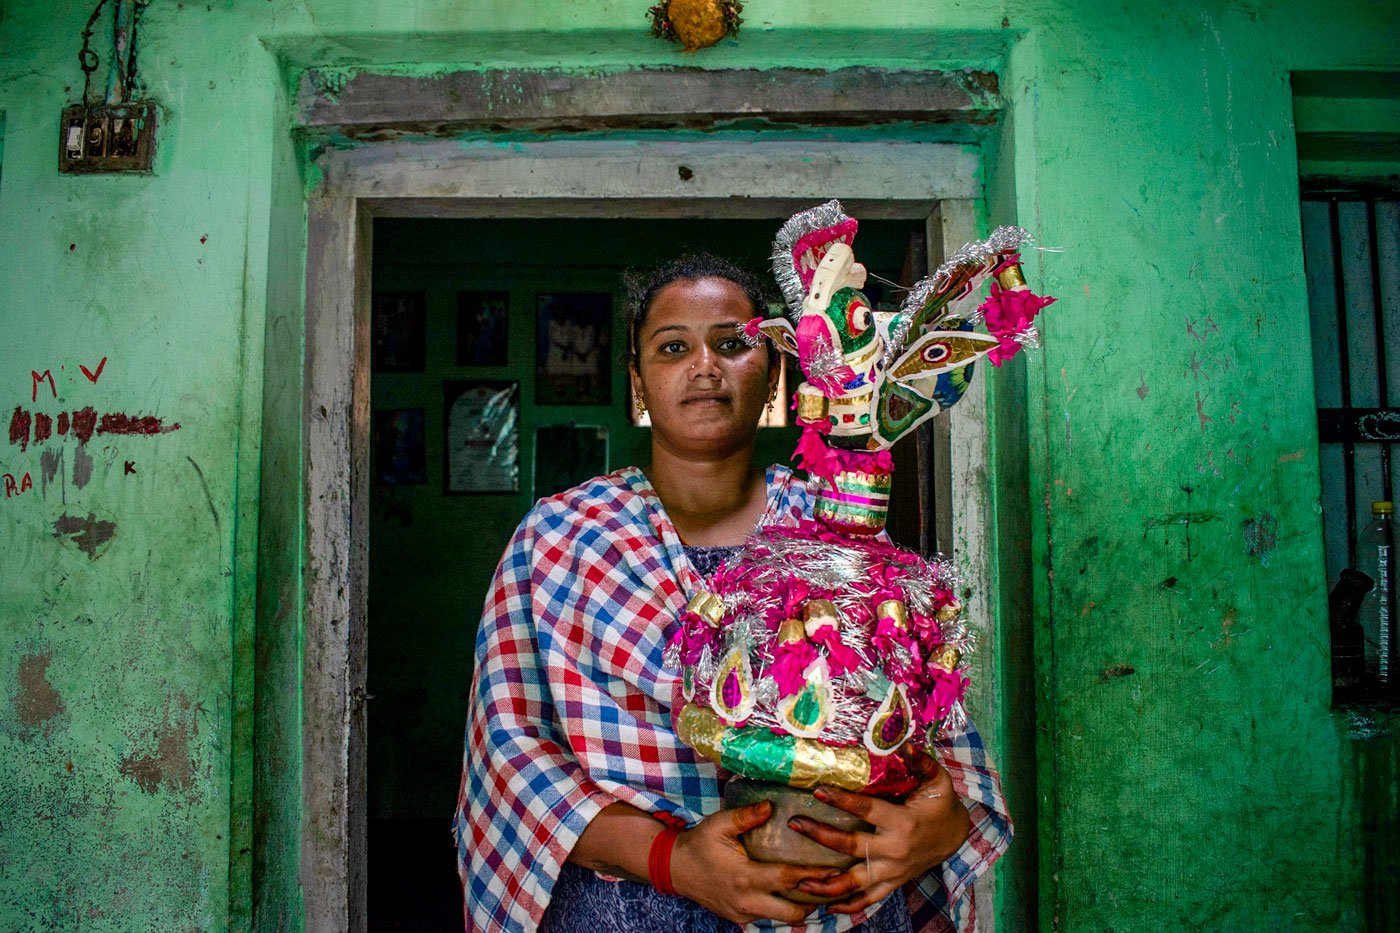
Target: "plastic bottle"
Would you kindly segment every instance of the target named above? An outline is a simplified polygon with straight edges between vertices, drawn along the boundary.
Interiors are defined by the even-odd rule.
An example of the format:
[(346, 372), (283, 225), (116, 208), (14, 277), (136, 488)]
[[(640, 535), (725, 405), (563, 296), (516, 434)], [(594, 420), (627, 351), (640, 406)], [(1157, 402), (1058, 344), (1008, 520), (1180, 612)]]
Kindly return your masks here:
[(1400, 672), (1395, 669), (1395, 621), (1396, 607), (1395, 532), (1392, 518), (1395, 506), (1389, 501), (1377, 501), (1372, 503), (1372, 520), (1359, 540), (1358, 556), (1361, 571), (1373, 579), (1375, 587), (1363, 602), (1359, 618), (1363, 630), (1366, 678), (1369, 684), (1383, 691), (1389, 691), (1393, 680)]

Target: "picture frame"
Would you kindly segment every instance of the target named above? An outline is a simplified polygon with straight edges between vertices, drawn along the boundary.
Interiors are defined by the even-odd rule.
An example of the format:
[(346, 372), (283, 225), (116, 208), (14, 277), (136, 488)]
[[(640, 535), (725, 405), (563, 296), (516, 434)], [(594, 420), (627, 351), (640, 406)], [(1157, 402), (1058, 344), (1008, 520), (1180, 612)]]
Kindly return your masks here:
[(508, 291), (458, 291), (457, 300), (456, 366), (508, 366), (508, 343), (510, 296)]
[(612, 295), (607, 293), (569, 292), (553, 292), (536, 294), (536, 370), (535, 403), (539, 405), (610, 405), (613, 370), (611, 355)]
[(517, 381), (452, 380), (444, 382), (443, 428), (444, 434), (444, 494), (449, 495), (490, 494), (511, 494), (519, 492), (519, 453), (520, 385)]
[(425, 411), (421, 408), (378, 409), (373, 413), (372, 425), (374, 461), (373, 472), (374, 480), (377, 484), (398, 486), (427, 484), (427, 473), (425, 432)]
[(371, 368), (373, 372), (424, 372), (426, 360), (426, 292), (410, 291), (375, 291), (372, 300), (371, 327)]

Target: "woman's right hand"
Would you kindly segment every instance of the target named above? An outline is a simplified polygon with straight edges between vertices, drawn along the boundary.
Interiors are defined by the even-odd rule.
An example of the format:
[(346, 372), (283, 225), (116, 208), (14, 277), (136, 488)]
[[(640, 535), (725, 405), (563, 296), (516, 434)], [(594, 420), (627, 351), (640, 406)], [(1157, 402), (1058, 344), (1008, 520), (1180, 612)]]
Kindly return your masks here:
[(800, 923), (815, 907), (811, 905), (798, 904), (781, 897), (778, 892), (794, 890), (804, 880), (824, 880), (838, 873), (835, 869), (760, 862), (749, 859), (739, 839), (740, 835), (765, 823), (772, 815), (772, 803), (761, 800), (758, 804), (715, 812), (676, 838), (671, 858), (671, 881), (677, 893), (738, 924), (745, 925), (758, 919), (770, 919), (792, 924)]

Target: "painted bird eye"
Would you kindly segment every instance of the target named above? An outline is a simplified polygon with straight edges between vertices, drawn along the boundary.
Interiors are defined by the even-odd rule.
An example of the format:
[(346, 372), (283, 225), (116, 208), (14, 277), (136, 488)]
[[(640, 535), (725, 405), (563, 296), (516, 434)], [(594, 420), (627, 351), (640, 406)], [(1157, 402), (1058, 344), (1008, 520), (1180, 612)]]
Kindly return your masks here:
[(933, 364), (940, 362), (946, 358), (950, 354), (950, 349), (946, 343), (936, 342), (928, 345), (921, 351), (921, 356), (925, 362)]
[(848, 309), (847, 321), (850, 332), (854, 335), (862, 333), (870, 327), (871, 317), (868, 307), (859, 302), (853, 302)]

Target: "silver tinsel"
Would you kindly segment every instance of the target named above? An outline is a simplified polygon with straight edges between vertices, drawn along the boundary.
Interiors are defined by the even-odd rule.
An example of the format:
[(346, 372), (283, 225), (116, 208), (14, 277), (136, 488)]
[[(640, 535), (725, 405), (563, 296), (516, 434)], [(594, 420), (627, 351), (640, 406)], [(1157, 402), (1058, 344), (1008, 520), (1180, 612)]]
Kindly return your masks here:
[(681, 646), (679, 641), (672, 641), (666, 648), (663, 653), (663, 664), (667, 669), (674, 670), (680, 668), (680, 660)]
[[(990, 272), (990, 261), (998, 256), (1016, 252), (1031, 239), (1030, 234), (1021, 227), (1003, 226), (995, 229), (988, 238), (966, 244), (955, 251), (928, 277), (915, 284), (902, 304), (899, 315), (895, 318), (883, 356), (883, 365), (887, 367), (906, 347), (914, 321), (929, 301), (947, 289), (957, 271), (969, 266), (987, 266)], [(923, 327), (937, 324), (936, 320), (923, 322)]]
[(771, 259), (774, 276), (787, 304), (789, 317), (795, 324), (801, 316), (802, 303), (806, 296), (806, 290), (794, 264), (792, 249), (802, 237), (817, 230), (830, 227), (849, 219), (838, 200), (834, 199), (794, 215), (782, 226), (774, 240)]
[(964, 733), (968, 727), (968, 718), (964, 707), (961, 701), (957, 701), (952, 706), (947, 716), (938, 730), (938, 735), (942, 737), (947, 738)]
[(805, 372), (809, 382), (814, 382), (828, 375), (845, 363), (843, 356), (838, 349), (828, 344), (810, 356), (805, 362)]
[(746, 323), (736, 323), (735, 326), (739, 337), (748, 347), (753, 348), (760, 346), (767, 340), (766, 336), (761, 332), (754, 335), (750, 334), (747, 329)]
[(707, 646), (702, 649), (702, 653), (695, 666), (695, 673), (697, 684), (702, 681), (706, 684), (706, 689), (713, 680), (716, 670), (716, 665), (711, 647)]

